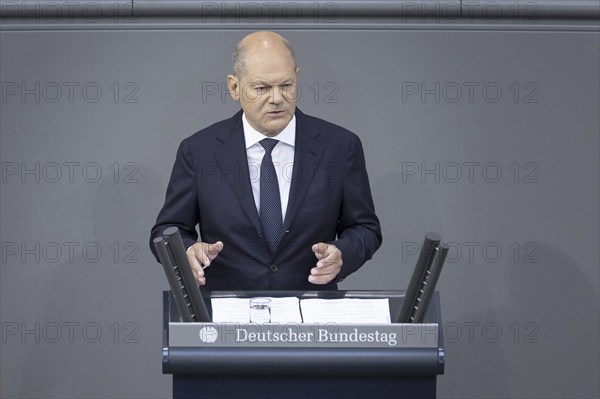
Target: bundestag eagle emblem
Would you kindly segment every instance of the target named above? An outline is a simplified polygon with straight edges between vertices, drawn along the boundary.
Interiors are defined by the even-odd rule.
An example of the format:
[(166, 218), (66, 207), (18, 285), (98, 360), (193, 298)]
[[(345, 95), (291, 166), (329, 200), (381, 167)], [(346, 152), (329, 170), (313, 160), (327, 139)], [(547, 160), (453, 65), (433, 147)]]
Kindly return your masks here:
[(202, 342), (207, 343), (215, 343), (218, 337), (218, 332), (216, 328), (212, 326), (207, 326), (200, 329), (199, 333), (199, 337)]

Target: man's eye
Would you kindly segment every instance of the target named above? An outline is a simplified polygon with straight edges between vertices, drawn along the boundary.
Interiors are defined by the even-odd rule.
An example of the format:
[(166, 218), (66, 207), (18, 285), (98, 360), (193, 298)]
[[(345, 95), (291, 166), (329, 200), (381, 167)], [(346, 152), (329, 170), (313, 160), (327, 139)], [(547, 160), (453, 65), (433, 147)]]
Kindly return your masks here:
[(254, 90), (260, 91), (258, 92), (262, 92), (266, 90), (266, 87), (264, 86), (258, 86), (254, 88), (256, 89)]

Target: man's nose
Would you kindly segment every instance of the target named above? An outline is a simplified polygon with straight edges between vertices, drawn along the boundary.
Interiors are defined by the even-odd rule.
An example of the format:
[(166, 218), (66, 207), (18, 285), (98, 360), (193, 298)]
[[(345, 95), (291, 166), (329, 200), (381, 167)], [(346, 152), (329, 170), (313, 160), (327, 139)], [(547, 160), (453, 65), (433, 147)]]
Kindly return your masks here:
[(273, 86), (270, 91), (269, 94), (269, 102), (274, 104), (278, 104), (282, 102), (283, 100), (283, 94), (281, 89), (277, 86)]

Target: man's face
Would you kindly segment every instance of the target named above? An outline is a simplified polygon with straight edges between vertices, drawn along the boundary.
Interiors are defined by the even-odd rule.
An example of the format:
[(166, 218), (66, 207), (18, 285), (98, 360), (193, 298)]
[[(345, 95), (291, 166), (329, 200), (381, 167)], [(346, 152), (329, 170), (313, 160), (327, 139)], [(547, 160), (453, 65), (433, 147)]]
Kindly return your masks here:
[(274, 136), (280, 133), (290, 122), (295, 112), (297, 95), (297, 77), (298, 71), (294, 69), (294, 64), (286, 49), (268, 51), (260, 49), (254, 52), (249, 52), (246, 57), (245, 72), (240, 76), (228, 75), (228, 86), (234, 99), (239, 100), (249, 123), (256, 130), (268, 136)]

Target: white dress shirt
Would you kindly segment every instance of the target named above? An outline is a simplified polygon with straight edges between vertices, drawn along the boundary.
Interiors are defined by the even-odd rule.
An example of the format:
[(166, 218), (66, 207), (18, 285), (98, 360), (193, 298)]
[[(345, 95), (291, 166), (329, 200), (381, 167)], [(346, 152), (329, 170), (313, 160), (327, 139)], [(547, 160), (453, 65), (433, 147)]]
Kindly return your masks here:
[[(272, 158), (277, 176), (280, 194), (282, 210), (282, 220), (285, 220), (286, 212), (289, 198), (294, 160), (294, 153), (296, 130), (295, 115), (282, 132), (276, 136), (270, 137), (279, 141), (272, 151)], [(256, 207), (260, 213), (260, 168), (265, 150), (259, 142), (268, 137), (254, 129), (247, 120), (244, 113), (242, 116), (243, 126), (251, 186)]]

